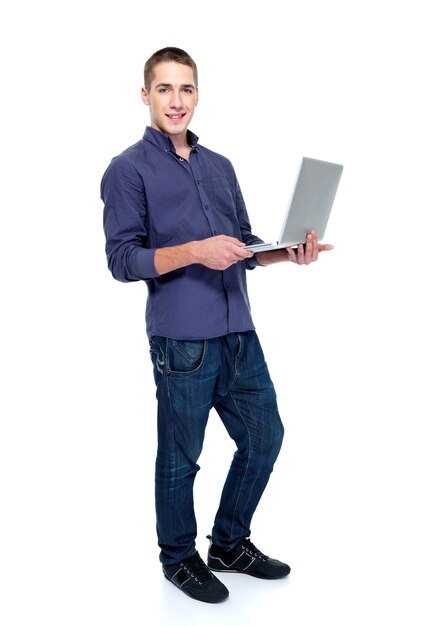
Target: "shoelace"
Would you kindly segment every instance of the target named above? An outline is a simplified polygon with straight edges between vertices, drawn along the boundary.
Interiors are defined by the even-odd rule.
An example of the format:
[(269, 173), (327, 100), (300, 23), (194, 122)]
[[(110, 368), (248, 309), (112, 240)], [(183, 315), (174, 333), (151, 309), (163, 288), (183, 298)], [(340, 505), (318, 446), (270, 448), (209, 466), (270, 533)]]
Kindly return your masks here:
[(251, 556), (258, 558), (263, 561), (267, 561), (269, 557), (262, 553), (250, 540), (251, 539), (245, 539), (244, 543), (242, 544), (242, 548)]
[(185, 561), (184, 560), (181, 564), (185, 571), (201, 585), (204, 582), (214, 577), (212, 573), (201, 558), (198, 553), (197, 553), (190, 558)]

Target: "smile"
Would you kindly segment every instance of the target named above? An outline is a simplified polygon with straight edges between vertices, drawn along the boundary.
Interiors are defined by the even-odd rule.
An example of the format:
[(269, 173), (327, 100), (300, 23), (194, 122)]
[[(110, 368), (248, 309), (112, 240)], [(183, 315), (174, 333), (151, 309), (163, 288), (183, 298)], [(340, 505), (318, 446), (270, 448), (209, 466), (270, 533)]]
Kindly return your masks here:
[(182, 119), (185, 117), (186, 113), (182, 113), (180, 114), (166, 114), (166, 115), (169, 119), (173, 121), (177, 121)]

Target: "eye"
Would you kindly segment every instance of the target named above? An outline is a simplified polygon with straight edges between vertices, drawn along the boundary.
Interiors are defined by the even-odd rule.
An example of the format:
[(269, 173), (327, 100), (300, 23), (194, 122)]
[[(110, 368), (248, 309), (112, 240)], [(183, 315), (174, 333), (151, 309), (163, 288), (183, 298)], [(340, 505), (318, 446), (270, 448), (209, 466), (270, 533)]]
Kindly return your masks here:
[(184, 87), (184, 92), (190, 94), (194, 93), (192, 92), (194, 91), (190, 88), (186, 87), (185, 89)]
[(159, 93), (166, 93), (168, 92), (168, 88), (160, 88), (159, 91)]

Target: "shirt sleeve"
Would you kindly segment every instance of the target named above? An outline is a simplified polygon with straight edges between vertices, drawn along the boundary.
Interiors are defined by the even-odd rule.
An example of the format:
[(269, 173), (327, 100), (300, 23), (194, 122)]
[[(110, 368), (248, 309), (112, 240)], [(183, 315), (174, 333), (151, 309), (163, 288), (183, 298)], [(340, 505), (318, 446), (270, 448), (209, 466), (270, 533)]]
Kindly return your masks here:
[(131, 282), (139, 280), (148, 280), (158, 276), (154, 263), (155, 249), (151, 249), (146, 227), (147, 217), (147, 206), (143, 184), (139, 175), (130, 162), (121, 155), (113, 159), (103, 176), (101, 183), (101, 197), (104, 203), (104, 210), (103, 223), (106, 240), (106, 253), (108, 266), (114, 278), (123, 282)]
[[(242, 240), (245, 245), (250, 245), (260, 243), (264, 243), (262, 239), (253, 234), (252, 235), (251, 226), (247, 210), (237, 178), (235, 178), (236, 205), (238, 220), (242, 236)], [(253, 257), (245, 260), (245, 267), (248, 269), (253, 269), (259, 265), (255, 254)]]

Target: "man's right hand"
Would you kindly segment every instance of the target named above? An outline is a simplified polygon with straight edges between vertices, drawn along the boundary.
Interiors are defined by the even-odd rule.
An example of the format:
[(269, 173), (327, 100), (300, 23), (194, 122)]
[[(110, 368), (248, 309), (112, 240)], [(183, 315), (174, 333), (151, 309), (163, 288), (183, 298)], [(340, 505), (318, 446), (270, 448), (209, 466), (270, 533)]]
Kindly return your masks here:
[(176, 246), (157, 249), (155, 253), (155, 268), (159, 275), (163, 275), (171, 271), (193, 264), (201, 264), (213, 270), (225, 270), (230, 266), (240, 261), (253, 256), (252, 252), (244, 249), (244, 244), (236, 238), (223, 235), (217, 236)]
[(222, 235), (204, 239), (205, 240), (195, 241), (190, 243), (191, 251), (196, 263), (199, 263), (213, 270), (225, 270), (230, 266), (240, 261), (253, 256), (252, 252), (244, 249), (244, 243), (233, 237)]

